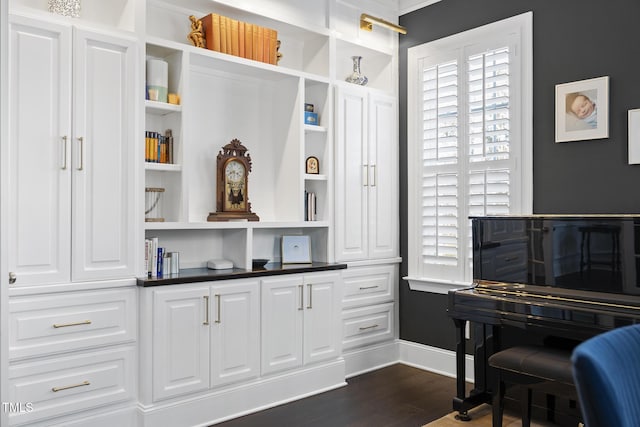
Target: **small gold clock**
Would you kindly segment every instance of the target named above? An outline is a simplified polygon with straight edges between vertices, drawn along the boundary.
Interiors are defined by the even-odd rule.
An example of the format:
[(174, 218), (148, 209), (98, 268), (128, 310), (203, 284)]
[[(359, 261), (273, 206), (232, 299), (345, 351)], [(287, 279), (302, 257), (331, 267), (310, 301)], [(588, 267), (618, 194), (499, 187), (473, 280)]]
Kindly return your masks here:
[(248, 176), (251, 169), (251, 159), (246, 149), (239, 140), (235, 139), (223, 147), (217, 156), (216, 211), (209, 214), (206, 221), (219, 221), (240, 220), (259, 221), (259, 217), (251, 211), (251, 205), (248, 199)]

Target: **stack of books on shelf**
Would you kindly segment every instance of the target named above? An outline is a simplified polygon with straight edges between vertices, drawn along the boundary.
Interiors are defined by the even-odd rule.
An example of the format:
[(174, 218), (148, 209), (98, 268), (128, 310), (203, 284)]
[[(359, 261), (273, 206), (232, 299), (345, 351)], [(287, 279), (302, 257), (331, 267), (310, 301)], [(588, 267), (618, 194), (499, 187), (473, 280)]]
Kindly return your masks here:
[(270, 64), (277, 65), (277, 30), (229, 18), (219, 14), (211, 13), (201, 19), (205, 36), (206, 48), (212, 50)]
[(317, 221), (317, 210), (316, 203), (317, 199), (315, 193), (305, 191), (305, 221)]
[(163, 136), (160, 132), (150, 131), (145, 131), (145, 162), (172, 164), (174, 163), (174, 146), (172, 132), (169, 128)]

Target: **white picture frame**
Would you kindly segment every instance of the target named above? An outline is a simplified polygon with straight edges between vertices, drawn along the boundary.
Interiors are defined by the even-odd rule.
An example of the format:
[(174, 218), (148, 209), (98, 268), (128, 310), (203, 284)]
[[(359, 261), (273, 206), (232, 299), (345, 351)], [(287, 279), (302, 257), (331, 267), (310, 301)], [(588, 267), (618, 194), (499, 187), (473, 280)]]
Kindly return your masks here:
[(609, 76), (604, 76), (596, 78), (555, 85), (555, 139), (556, 143), (562, 142), (609, 138)]
[(628, 164), (640, 164), (640, 109), (633, 109), (628, 111)]
[(311, 251), (310, 236), (306, 235), (283, 235), (281, 243), (281, 260), (282, 264), (309, 264), (312, 262)]

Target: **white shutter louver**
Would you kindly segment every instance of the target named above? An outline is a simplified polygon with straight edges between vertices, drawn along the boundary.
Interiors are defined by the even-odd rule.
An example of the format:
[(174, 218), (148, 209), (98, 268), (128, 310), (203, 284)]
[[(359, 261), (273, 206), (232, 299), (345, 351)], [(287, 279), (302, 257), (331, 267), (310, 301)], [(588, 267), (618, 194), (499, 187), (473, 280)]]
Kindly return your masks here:
[(510, 105), (509, 100), (509, 49), (505, 47), (468, 57), (468, 120), (469, 162), (475, 162), (489, 160), (505, 160), (509, 158)]
[[(458, 61), (449, 61), (426, 67), (422, 71), (423, 174), (422, 187), (422, 252), (423, 262), (434, 265), (456, 266), (460, 257), (460, 241), (466, 242), (465, 251), (470, 249), (471, 237), (467, 216), (508, 214), (510, 207), (510, 171), (507, 163), (510, 155), (509, 48), (503, 47), (467, 56), (467, 75), (458, 75)], [(460, 127), (459, 86), (466, 87), (466, 130)], [(461, 177), (465, 180), (466, 194), (460, 193)], [(467, 195), (466, 208), (460, 205), (461, 197)], [(466, 165), (459, 161), (463, 154), (467, 160)], [(459, 232), (465, 230), (464, 236)]]
[(451, 61), (424, 69), (422, 74), (423, 100), (422, 116), (423, 120), (423, 142), (422, 223), (422, 253), (424, 262), (436, 264), (456, 265), (458, 257), (459, 221), (459, 184), (458, 161), (459, 154), (458, 125), (458, 68), (457, 61)]

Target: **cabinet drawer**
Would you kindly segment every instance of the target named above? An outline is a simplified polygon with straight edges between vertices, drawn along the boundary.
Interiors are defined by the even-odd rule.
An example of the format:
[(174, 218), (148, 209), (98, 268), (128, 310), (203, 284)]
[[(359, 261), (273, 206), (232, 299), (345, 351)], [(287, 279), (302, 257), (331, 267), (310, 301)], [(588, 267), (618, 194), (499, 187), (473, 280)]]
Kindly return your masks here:
[(394, 292), (396, 273), (396, 265), (385, 265), (385, 266), (349, 268), (343, 272), (344, 289), (343, 296), (343, 307), (348, 308), (365, 305), (375, 304), (392, 301), (394, 297)]
[(377, 342), (393, 339), (394, 335), (394, 325), (393, 303), (388, 303), (375, 306), (343, 311), (343, 349), (345, 350), (370, 344)]
[(9, 341), (10, 345), (10, 356), (11, 360), (65, 351), (71, 351), (98, 345), (115, 344), (135, 339), (135, 327), (136, 299), (135, 288), (128, 289), (88, 291), (49, 295), (42, 295), (11, 298), (9, 303), (10, 319)]
[(32, 410), (10, 414), (11, 425), (30, 423), (40, 419), (53, 417), (129, 399), (134, 396), (134, 352), (131, 346), (78, 354), (10, 365), (9, 370), (9, 402), (30, 402)]

